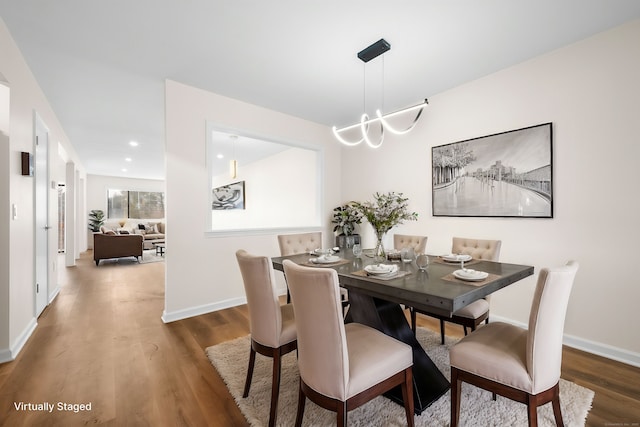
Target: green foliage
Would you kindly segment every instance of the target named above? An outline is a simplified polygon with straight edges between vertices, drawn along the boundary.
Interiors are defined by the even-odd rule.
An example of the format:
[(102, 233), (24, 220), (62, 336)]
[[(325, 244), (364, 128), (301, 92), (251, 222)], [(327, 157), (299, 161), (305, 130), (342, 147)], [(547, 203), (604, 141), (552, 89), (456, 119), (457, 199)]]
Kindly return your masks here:
[(356, 224), (360, 224), (362, 222), (363, 214), (356, 208), (357, 202), (351, 202), (344, 205), (334, 208), (332, 223), (336, 224), (333, 229), (333, 231), (348, 236), (354, 234)]
[(100, 231), (100, 227), (104, 224), (105, 220), (104, 213), (102, 210), (90, 210), (89, 216), (88, 229), (94, 232)]
[(417, 220), (418, 214), (415, 212), (409, 212), (408, 205), (408, 198), (402, 197), (403, 193), (390, 192), (382, 194), (376, 192), (374, 195), (374, 202), (369, 201), (361, 203), (356, 202), (354, 206), (368, 221), (372, 225), (377, 236), (381, 236), (395, 226), (403, 223), (406, 221), (412, 221)]

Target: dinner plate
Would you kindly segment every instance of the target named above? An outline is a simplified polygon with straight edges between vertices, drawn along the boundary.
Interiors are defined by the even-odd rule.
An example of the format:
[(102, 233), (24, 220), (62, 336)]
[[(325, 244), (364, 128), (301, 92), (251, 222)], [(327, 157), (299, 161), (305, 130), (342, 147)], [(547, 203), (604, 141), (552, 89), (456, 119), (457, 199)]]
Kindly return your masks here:
[(460, 269), (453, 272), (454, 276), (459, 279), (469, 281), (480, 281), (485, 279), (489, 276), (487, 272), (479, 271), (468, 269), (463, 269), (465, 270)]
[(472, 260), (472, 258), (470, 255), (462, 254), (458, 255), (454, 254), (449, 254), (451, 255), (444, 255), (443, 254), (442, 259), (448, 262), (460, 262), (462, 261), (466, 262)]
[(338, 256), (333, 255), (331, 256), (327, 256), (323, 255), (316, 258), (311, 258), (309, 262), (322, 264), (333, 263), (339, 261), (341, 258)]
[(318, 248), (314, 250), (309, 254), (314, 255), (320, 256), (323, 255), (329, 255), (331, 254), (330, 249), (326, 249)]
[(384, 275), (388, 275), (397, 272), (397, 265), (373, 264), (375, 265), (368, 265), (363, 268), (368, 274), (380, 276)]

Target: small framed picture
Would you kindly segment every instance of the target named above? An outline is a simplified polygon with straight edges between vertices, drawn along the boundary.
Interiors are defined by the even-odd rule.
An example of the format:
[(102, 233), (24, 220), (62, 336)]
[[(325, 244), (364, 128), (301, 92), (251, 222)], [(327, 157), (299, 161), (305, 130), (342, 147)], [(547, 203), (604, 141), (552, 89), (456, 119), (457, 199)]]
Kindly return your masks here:
[(212, 210), (226, 210), (245, 209), (245, 180), (237, 182), (212, 189), (213, 199), (212, 206)]

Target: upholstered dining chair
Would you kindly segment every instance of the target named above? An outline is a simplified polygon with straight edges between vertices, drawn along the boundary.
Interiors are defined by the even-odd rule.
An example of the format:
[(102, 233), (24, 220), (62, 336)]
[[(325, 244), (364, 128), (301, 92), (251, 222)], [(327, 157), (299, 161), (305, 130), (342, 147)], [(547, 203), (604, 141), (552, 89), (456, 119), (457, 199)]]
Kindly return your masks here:
[(276, 422), (280, 380), (281, 357), (297, 348), (297, 334), (292, 304), (280, 305), (275, 285), (271, 263), (268, 257), (252, 255), (243, 250), (237, 250), (236, 256), (243, 279), (249, 313), (251, 340), (250, 355), (243, 397), (247, 397), (249, 393), (252, 379), (256, 353), (273, 358), (271, 403), (270, 407), (269, 426), (274, 426)]
[(527, 404), (529, 426), (537, 426), (537, 407), (551, 402), (557, 427), (563, 425), (559, 396), (559, 380), (561, 372), (562, 346), (564, 323), (569, 297), (579, 264), (570, 260), (565, 266), (556, 268), (545, 268), (540, 271), (529, 317), (528, 330), (504, 323), (494, 322), (465, 337), (450, 348), (451, 380), (451, 426), (455, 427), (459, 425), (461, 383), (466, 382), (492, 392), (494, 400), (496, 394)]
[[(445, 344), (445, 321), (457, 324), (463, 326), (465, 335), (468, 333), (467, 328), (470, 328), (473, 332), (482, 322), (489, 323), (490, 295), (484, 298), (477, 300), (453, 313), (452, 317), (447, 317), (432, 313), (411, 309), (410, 311), (412, 328), (415, 334), (416, 326), (416, 312), (440, 319), (441, 344)], [(452, 253), (469, 255), (474, 259), (493, 261), (497, 262), (500, 256), (501, 240), (487, 240), (453, 237), (452, 242)]]
[[(322, 232), (310, 232), (308, 233), (291, 234), (283, 235), (278, 235), (278, 240), (281, 256), (293, 255), (303, 253), (308, 253), (316, 249), (323, 247), (322, 240)], [(348, 290), (341, 288), (342, 303), (345, 314), (348, 306)], [(287, 302), (290, 302), (290, 295), (288, 291), (287, 296)]]
[(426, 236), (425, 236), (394, 234), (394, 249), (399, 250), (406, 248), (412, 248), (417, 256), (417, 254), (425, 253), (426, 246), (428, 237)]
[(412, 371), (413, 359), (411, 347), (373, 328), (357, 323), (343, 323), (337, 272), (332, 269), (299, 266), (288, 259), (282, 263), (289, 283), (296, 318), (298, 334), (298, 363), (300, 375), (298, 408), (295, 425), (301, 426), (307, 397), (319, 406), (337, 412), (337, 426), (347, 425), (347, 413), (379, 395), (397, 386), (401, 387), (408, 426), (414, 426), (413, 379)]
[(310, 232), (308, 233), (277, 235), (281, 256), (285, 256), (303, 253), (308, 253), (323, 246), (322, 239), (322, 232)]

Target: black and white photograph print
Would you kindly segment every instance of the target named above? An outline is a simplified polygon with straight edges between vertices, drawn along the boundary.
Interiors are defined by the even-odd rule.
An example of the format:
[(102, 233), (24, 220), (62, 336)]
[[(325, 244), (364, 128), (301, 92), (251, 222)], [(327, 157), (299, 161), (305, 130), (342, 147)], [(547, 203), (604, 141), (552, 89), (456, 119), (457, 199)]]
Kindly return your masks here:
[(434, 216), (553, 218), (552, 122), (539, 125), (471, 139), (439, 146), (432, 147), (432, 208)]
[(240, 181), (238, 182), (215, 188), (212, 191), (213, 195), (212, 210), (226, 210), (245, 209), (245, 181)]

